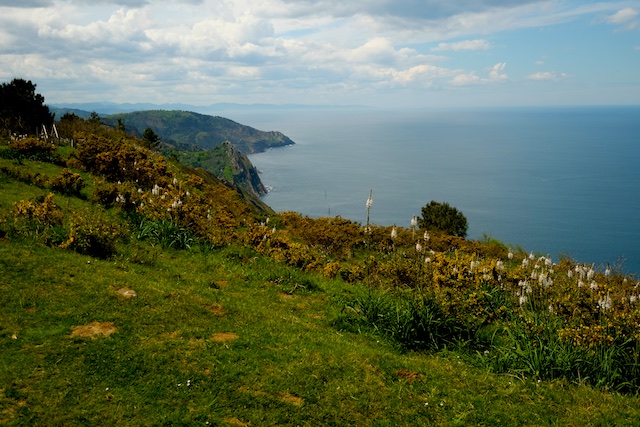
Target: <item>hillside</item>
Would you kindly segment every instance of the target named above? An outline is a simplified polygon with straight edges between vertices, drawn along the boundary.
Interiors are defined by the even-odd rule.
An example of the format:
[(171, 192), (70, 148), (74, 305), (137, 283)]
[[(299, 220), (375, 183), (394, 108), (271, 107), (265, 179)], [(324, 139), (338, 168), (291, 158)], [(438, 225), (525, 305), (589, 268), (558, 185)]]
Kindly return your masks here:
[(251, 127), (243, 125), (222, 117), (204, 115), (192, 112), (180, 111), (141, 111), (108, 116), (104, 118), (105, 122), (114, 126), (118, 119), (122, 120), (128, 132), (132, 132), (139, 137), (146, 128), (152, 128), (166, 144), (174, 145), (178, 150), (200, 149), (211, 149), (225, 141), (229, 141), (244, 154), (249, 154), (263, 151), (267, 149), (295, 144), (294, 142), (280, 132), (274, 131), (261, 131)]
[(226, 141), (212, 149), (199, 151), (181, 151), (176, 154), (181, 163), (197, 168), (201, 168), (212, 173), (216, 176), (235, 183), (248, 191), (256, 198), (268, 193), (258, 174), (257, 170), (251, 163), (247, 157), (233, 146), (230, 142)]
[(74, 147), (66, 140), (47, 142), (31, 138), (0, 142), (0, 386), (0, 425), (45, 425), (315, 425), (411, 426), (422, 425), (636, 425), (640, 415), (640, 332), (640, 307), (636, 279), (565, 259), (555, 265), (547, 258), (519, 251), (495, 241), (471, 241), (434, 231), (358, 224), (341, 218), (308, 218), (292, 212), (278, 213), (201, 169), (194, 169), (144, 148), (144, 142), (93, 122), (78, 122)]

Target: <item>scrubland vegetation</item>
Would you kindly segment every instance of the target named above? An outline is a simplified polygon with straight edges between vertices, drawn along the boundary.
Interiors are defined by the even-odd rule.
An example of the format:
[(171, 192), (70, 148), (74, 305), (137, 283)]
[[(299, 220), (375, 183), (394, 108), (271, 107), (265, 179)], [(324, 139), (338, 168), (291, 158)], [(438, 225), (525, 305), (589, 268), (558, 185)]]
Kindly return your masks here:
[[(293, 212), (278, 213), (227, 186), (204, 171), (187, 168), (144, 147), (144, 142), (90, 120), (67, 117), (70, 135), (54, 144), (33, 138), (6, 139), (0, 147), (0, 424), (6, 425), (520, 425), (639, 425), (640, 416), (640, 288), (637, 278), (622, 275), (606, 266), (585, 265), (567, 258), (558, 262), (493, 240), (472, 241), (437, 230), (418, 228), (428, 222), (423, 218), (410, 228), (363, 225), (339, 217), (312, 219)], [(376, 209), (371, 199), (362, 208)]]

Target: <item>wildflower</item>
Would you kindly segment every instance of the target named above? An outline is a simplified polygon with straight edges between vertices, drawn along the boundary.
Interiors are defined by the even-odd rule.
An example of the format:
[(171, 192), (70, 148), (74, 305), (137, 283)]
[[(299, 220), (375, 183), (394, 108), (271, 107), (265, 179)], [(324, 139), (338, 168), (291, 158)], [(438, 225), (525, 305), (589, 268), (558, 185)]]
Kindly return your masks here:
[(612, 300), (608, 293), (605, 297), (599, 299), (598, 303), (597, 303), (600, 310), (605, 311), (611, 309), (612, 305)]
[(152, 195), (156, 196), (160, 195), (160, 187), (156, 184), (154, 184), (154, 187), (152, 189)]
[(142, 188), (138, 188), (137, 191), (139, 194), (143, 193), (143, 192)]
[(578, 280), (577, 286), (580, 288), (582, 288), (584, 286), (584, 282), (582, 280)]
[(173, 181), (173, 184), (174, 186), (178, 184), (178, 182), (177, 178), (174, 177), (172, 183)]
[(276, 229), (275, 225), (272, 229), (272, 234), (275, 234), (276, 233)]
[(431, 263), (431, 261), (432, 261), (430, 257), (426, 257), (425, 259), (425, 263)]
[(567, 273), (568, 278), (570, 278), (570, 280), (573, 276), (573, 272), (570, 270), (568, 270)]
[(423, 248), (421, 244), (418, 241), (416, 244), (416, 251), (418, 252), (422, 252)]
[(629, 298), (629, 303), (634, 304), (637, 300), (637, 295), (631, 295)]
[(532, 261), (535, 259), (535, 256), (533, 252), (531, 252), (529, 256), (529, 260)]
[(470, 264), (470, 272), (472, 272), (472, 274), (474, 270), (476, 265), (475, 261), (472, 260)]
[(587, 278), (588, 280), (592, 280), (595, 275), (595, 272), (591, 267), (587, 273)]
[(511, 251), (508, 253), (508, 259), (511, 260), (513, 259), (514, 255)]
[(599, 287), (598, 286), (596, 282), (594, 281), (593, 280), (590, 284), (590, 289), (595, 290), (593, 291), (597, 291)]
[(525, 304), (526, 303), (528, 299), (526, 295), (521, 295), (519, 298), (519, 303), (521, 306)]
[(499, 270), (503, 270), (505, 269), (504, 264), (501, 259), (496, 262), (496, 268)]
[(529, 263), (529, 260), (526, 258), (524, 258), (522, 262), (522, 267), (527, 267)]
[(366, 203), (366, 207), (367, 209), (371, 209), (373, 201), (372, 200), (371, 194), (367, 199)]
[(604, 273), (606, 277), (609, 277), (611, 275), (611, 271), (609, 267), (606, 268)]
[(430, 240), (430, 236), (427, 231), (425, 231), (424, 236), (423, 236), (425, 241), (429, 241)]
[(397, 238), (397, 231), (395, 226), (394, 225), (391, 231), (391, 239), (393, 239)]
[(411, 220), (411, 227), (417, 227), (418, 221), (418, 220), (417, 216), (414, 215)]

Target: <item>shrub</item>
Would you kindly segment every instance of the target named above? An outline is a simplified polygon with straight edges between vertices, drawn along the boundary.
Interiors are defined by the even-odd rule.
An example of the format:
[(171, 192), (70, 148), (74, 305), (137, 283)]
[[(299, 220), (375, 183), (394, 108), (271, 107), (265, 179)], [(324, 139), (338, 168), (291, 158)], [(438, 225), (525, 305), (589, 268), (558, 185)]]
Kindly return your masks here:
[(88, 210), (79, 214), (75, 214), (71, 221), (68, 239), (60, 245), (60, 247), (73, 250), (79, 253), (94, 256), (100, 258), (106, 258), (112, 255), (116, 252), (116, 242), (126, 235), (121, 225), (109, 219), (103, 214)]
[(442, 231), (453, 236), (466, 237), (468, 225), (466, 217), (454, 207), (451, 206), (447, 203), (443, 203), (432, 201), (422, 208), (422, 217), (417, 219), (419, 227), (429, 230), (437, 230)]
[(55, 155), (56, 145), (33, 137), (29, 137), (11, 141), (10, 146), (12, 150), (17, 153), (16, 158), (21, 159), (26, 158), (34, 160), (51, 162), (55, 160)]
[(61, 174), (53, 177), (49, 181), (49, 185), (52, 190), (62, 193), (79, 195), (81, 190), (85, 187), (85, 183), (82, 177), (78, 174), (73, 172), (68, 169), (64, 169)]
[(49, 194), (34, 201), (21, 201), (16, 204), (13, 213), (14, 222), (13, 227), (13, 231), (17, 234), (26, 236), (39, 238), (48, 244), (54, 244), (62, 240), (61, 236), (64, 232), (62, 225), (63, 221), (63, 217), (62, 212), (55, 203), (53, 199), (54, 195), (50, 192)]

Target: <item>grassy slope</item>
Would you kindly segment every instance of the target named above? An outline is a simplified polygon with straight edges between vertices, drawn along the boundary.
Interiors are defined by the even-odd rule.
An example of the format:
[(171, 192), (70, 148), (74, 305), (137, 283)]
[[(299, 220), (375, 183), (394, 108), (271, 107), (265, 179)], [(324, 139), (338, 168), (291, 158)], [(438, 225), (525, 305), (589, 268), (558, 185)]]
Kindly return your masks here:
[[(250, 252), (232, 248), (215, 252), (168, 252), (137, 244), (129, 245), (118, 258), (104, 262), (66, 251), (43, 247), (27, 241), (15, 242), (1, 241), (0, 245), (2, 349), (0, 405), (3, 423), (21, 425), (157, 425), (161, 424), (210, 425), (249, 423), (258, 425), (507, 425), (632, 425), (640, 416), (637, 398), (614, 395), (562, 383), (539, 383), (488, 374), (446, 355), (403, 354), (371, 335), (340, 332), (330, 325), (338, 313), (340, 295), (348, 291), (342, 284), (293, 271)], [(72, 327), (93, 322), (113, 322), (118, 331), (107, 338), (71, 338)], [(129, 301), (117, 296), (116, 290), (126, 286), (135, 290), (138, 296)], [(311, 291), (292, 292), (297, 282), (312, 284)], [(237, 334), (237, 339), (219, 342), (219, 333)]]
[[(560, 382), (540, 382), (493, 374), (468, 365), (453, 353), (404, 353), (369, 331), (344, 332), (335, 327), (347, 297), (364, 289), (287, 267), (246, 248), (231, 246), (218, 251), (166, 251), (135, 240), (120, 246), (117, 257), (101, 261), (69, 251), (46, 247), (28, 239), (0, 240), (0, 425), (337, 425), (415, 426), (420, 425), (637, 425), (640, 418), (640, 398), (601, 392), (588, 387)], [(6, 213), (16, 201), (42, 195), (48, 191), (1, 177), (0, 182), (0, 209)], [(117, 331), (107, 337), (71, 337), (74, 327), (94, 322), (111, 322)], [(56, 195), (57, 204), (76, 210), (91, 205), (88, 201)], [(50, 176), (60, 172), (56, 166), (27, 162), (27, 167)], [(119, 298), (117, 291), (125, 286), (137, 291), (134, 299)]]

